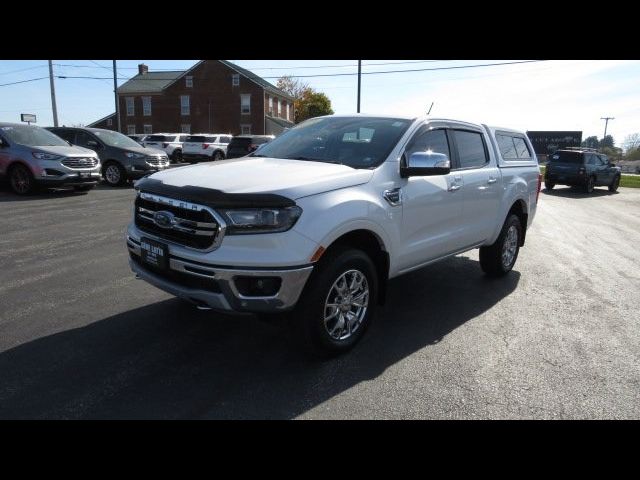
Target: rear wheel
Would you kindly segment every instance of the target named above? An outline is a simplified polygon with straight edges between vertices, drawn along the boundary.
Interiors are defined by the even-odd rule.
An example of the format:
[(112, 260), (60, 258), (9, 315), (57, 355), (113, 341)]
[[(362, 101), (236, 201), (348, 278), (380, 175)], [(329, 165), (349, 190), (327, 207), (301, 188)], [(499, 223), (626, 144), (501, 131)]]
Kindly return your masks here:
[(616, 175), (613, 180), (611, 184), (608, 188), (610, 192), (616, 192), (619, 186), (620, 180), (620, 175)]
[(592, 176), (590, 176), (587, 180), (584, 188), (586, 193), (591, 193), (594, 191), (595, 185), (595, 178)]
[(360, 250), (344, 247), (327, 253), (321, 260), (309, 280), (297, 305), (292, 313), (290, 321), (295, 332), (307, 351), (317, 356), (326, 357), (343, 353), (351, 349), (362, 337), (373, 319), (377, 303), (378, 281), (375, 266), (367, 254)]
[(103, 171), (103, 177), (107, 183), (111, 186), (120, 186), (124, 184), (127, 178), (125, 169), (118, 163), (113, 161), (105, 164)]
[(545, 181), (545, 187), (547, 190), (551, 190), (555, 187), (555, 183), (551, 182)]
[(183, 160), (182, 151), (180, 150), (175, 150), (173, 154), (173, 159), (174, 163), (181, 163)]
[(480, 248), (480, 264), (482, 269), (488, 276), (495, 277), (503, 276), (512, 270), (518, 256), (522, 235), (522, 226), (519, 217), (514, 214), (510, 214), (504, 224), (500, 234), (497, 239), (492, 245)]
[(19, 195), (27, 195), (33, 193), (36, 188), (34, 177), (30, 170), (22, 164), (16, 164), (9, 170), (9, 182), (12, 190)]
[(224, 159), (224, 155), (223, 152), (219, 151), (216, 151), (213, 157), (214, 162), (215, 161), (222, 160)]

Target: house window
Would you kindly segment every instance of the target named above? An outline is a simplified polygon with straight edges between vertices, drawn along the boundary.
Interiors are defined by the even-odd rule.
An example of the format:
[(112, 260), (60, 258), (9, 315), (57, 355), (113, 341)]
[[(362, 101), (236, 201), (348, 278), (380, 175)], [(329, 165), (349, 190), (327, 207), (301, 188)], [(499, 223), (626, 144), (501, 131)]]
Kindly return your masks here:
[(107, 120), (107, 126), (112, 126), (113, 122), (113, 120), (114, 119), (110, 118), (108, 119)]
[(232, 86), (239, 86), (240, 75), (238, 74), (233, 74), (232, 77)]
[(143, 133), (146, 134), (151, 134), (152, 132), (152, 125), (145, 124), (143, 127)]
[(277, 101), (277, 116), (280, 117), (281, 117), (281, 102), (279, 98)]
[(244, 114), (250, 114), (251, 112), (250, 103), (250, 99), (251, 95), (249, 94), (242, 94), (241, 97), (241, 113)]
[(191, 130), (190, 125), (191, 124), (182, 124), (181, 127), (181, 133), (190, 133)]
[(190, 97), (187, 95), (181, 95), (180, 97), (181, 111), (181, 115), (190, 115)]
[(241, 124), (241, 135), (247, 135), (251, 134), (251, 125), (249, 124)]
[(288, 102), (286, 105), (286, 119), (289, 120), (290, 118), (290, 105)]
[(127, 116), (134, 116), (134, 98), (132, 97), (126, 97), (126, 106)]
[(146, 116), (150, 116), (151, 114), (151, 97), (149, 96), (144, 96), (143, 98), (142, 96), (143, 104), (143, 115)]
[(186, 87), (189, 88), (193, 88), (193, 76), (187, 76), (185, 77), (186, 81)]
[(270, 96), (268, 100), (268, 112), (269, 116), (273, 116), (273, 97)]
[(135, 125), (127, 125), (127, 131), (128, 135), (134, 135), (135, 133)]

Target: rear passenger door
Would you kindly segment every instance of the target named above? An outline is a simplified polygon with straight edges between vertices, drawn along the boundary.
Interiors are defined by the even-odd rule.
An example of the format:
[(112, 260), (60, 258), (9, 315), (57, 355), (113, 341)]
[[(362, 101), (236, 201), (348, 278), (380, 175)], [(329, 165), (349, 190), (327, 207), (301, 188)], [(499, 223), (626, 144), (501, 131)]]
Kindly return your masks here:
[(452, 134), (455, 154), (454, 159), (454, 173), (463, 179), (461, 190), (463, 203), (462, 210), (462, 223), (463, 231), (461, 248), (467, 247), (483, 242), (495, 232), (495, 225), (502, 187), (501, 177), (495, 160), (491, 161), (488, 140), (482, 130), (466, 127), (462, 128), (452, 128)]

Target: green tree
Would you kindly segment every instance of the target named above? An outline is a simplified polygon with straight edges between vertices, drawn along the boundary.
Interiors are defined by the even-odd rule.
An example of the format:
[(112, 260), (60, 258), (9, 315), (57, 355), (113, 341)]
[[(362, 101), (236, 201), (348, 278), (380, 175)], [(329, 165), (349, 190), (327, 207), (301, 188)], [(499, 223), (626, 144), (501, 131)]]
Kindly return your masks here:
[(606, 147), (613, 148), (615, 144), (613, 137), (610, 135), (608, 135), (601, 140), (600, 139), (600, 144), (599, 146), (603, 148)]
[(331, 102), (327, 95), (321, 92), (316, 91), (307, 84), (290, 76), (284, 76), (279, 79), (277, 83), (277, 87), (294, 97), (294, 101), (295, 123), (299, 123), (304, 120), (318, 116), (332, 114), (334, 113), (331, 106)]
[(599, 146), (599, 141), (597, 137), (598, 136), (589, 136), (591, 137), (587, 137), (582, 143), (583, 148), (584, 147), (591, 148), (598, 148)]
[(626, 153), (625, 159), (630, 160), (640, 160), (640, 147), (636, 147), (638, 148), (627, 150), (627, 155)]

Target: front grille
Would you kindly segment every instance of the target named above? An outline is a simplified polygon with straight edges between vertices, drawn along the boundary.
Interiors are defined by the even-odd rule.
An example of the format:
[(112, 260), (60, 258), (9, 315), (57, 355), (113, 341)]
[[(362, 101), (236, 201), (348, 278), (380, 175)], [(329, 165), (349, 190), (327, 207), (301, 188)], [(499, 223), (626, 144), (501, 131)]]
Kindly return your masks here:
[(168, 163), (168, 158), (153, 156), (149, 156), (145, 158), (146, 162), (151, 165), (158, 166)]
[(222, 293), (218, 282), (214, 279), (200, 277), (173, 270), (159, 270), (143, 262), (139, 256), (130, 252), (130, 257), (137, 265), (170, 282), (189, 288), (203, 290), (215, 293)]
[[(154, 196), (142, 197), (146, 194), (142, 192), (136, 197), (135, 206), (135, 224), (142, 231), (178, 244), (197, 249), (206, 250), (212, 247), (219, 232), (219, 224), (209, 211), (204, 207), (196, 209), (180, 207), (181, 203), (177, 201), (172, 205), (157, 202), (153, 200)], [(154, 222), (154, 213), (159, 211), (168, 212), (174, 216), (174, 222), (171, 228), (162, 228)], [(188, 204), (192, 207), (201, 207), (197, 205)]]
[(98, 163), (97, 158), (93, 157), (73, 157), (71, 158), (67, 158), (61, 161), (62, 165), (72, 169), (84, 169), (91, 168), (95, 167)]

